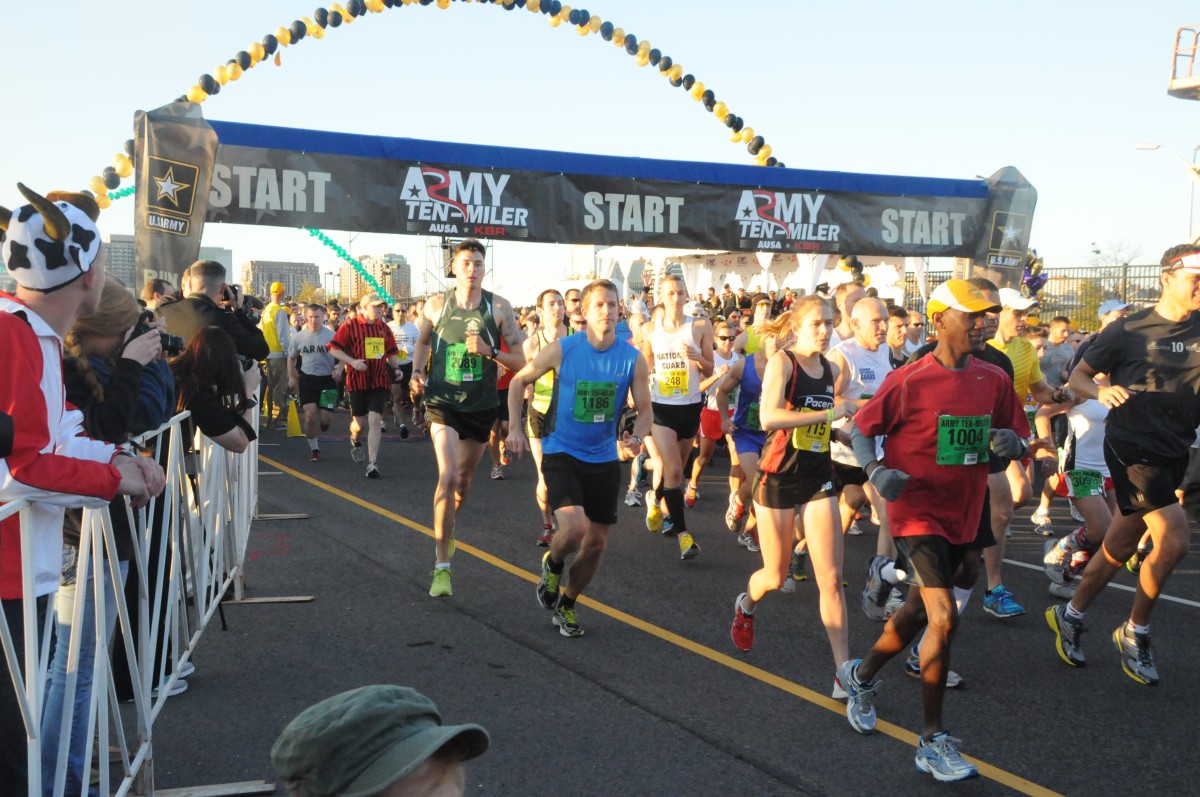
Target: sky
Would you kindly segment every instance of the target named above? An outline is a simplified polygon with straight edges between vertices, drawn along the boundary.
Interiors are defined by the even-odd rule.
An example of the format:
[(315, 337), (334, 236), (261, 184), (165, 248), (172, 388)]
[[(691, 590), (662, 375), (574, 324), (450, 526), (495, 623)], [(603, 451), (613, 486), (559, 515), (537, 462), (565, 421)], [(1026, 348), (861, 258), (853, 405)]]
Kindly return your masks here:
[[(1187, 238), (1189, 172), (1166, 148), (1190, 160), (1200, 141), (1200, 101), (1175, 100), (1166, 93), (1177, 27), (1200, 23), (1196, 3), (1165, 0), (1131, 6), (1126, 2), (875, 2), (612, 0), (577, 5), (652, 44), (693, 74), (772, 145), (775, 155), (790, 166), (808, 169), (969, 179), (1012, 165), (1040, 192), (1030, 240), (1049, 268), (1087, 264), (1093, 248), (1136, 255), (1133, 262), (1156, 262), (1163, 250)], [(751, 164), (745, 145), (729, 143), (727, 129), (684, 91), (596, 35), (580, 37), (570, 25), (550, 28), (544, 15), (456, 1), (448, 10), (418, 4), (384, 11), (282, 50), (282, 66), (261, 63), (201, 106), (208, 119), (367, 134), (612, 155)], [(9, 3), (0, 37), (5, 99), (0, 108), (0, 206), (21, 205), (17, 180), (41, 191), (84, 188), (133, 134), (133, 113), (167, 104), (254, 40), (313, 12), (316, 0), (105, 0)], [(340, 267), (338, 257), (304, 233), (292, 229), (209, 224), (203, 243), (233, 249), (235, 265), (249, 259), (315, 261), (323, 273)], [(500, 242), (489, 263), (499, 283), (537, 271), (551, 277), (565, 274), (572, 258), (568, 247)], [(419, 290), (422, 270), (436, 263), (427, 238), (328, 230), (357, 256), (394, 252), (408, 256)], [(100, 219), (103, 233), (132, 234), (133, 199), (116, 200)], [(1158, 151), (1136, 150), (1138, 143), (1160, 143)]]

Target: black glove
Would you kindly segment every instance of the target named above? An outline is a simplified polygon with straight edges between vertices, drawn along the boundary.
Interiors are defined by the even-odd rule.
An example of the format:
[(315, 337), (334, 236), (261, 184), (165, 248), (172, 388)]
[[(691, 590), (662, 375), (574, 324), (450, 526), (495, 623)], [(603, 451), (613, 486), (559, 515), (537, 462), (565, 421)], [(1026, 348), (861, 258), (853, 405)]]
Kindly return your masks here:
[(989, 446), (991, 451), (997, 455), (1012, 460), (1019, 459), (1025, 456), (1028, 450), (1028, 445), (1013, 431), (1009, 429), (991, 429), (989, 433)]
[(895, 501), (902, 493), (910, 479), (910, 475), (900, 470), (888, 468), (881, 465), (872, 470), (868, 479), (875, 487), (883, 498), (888, 501)]

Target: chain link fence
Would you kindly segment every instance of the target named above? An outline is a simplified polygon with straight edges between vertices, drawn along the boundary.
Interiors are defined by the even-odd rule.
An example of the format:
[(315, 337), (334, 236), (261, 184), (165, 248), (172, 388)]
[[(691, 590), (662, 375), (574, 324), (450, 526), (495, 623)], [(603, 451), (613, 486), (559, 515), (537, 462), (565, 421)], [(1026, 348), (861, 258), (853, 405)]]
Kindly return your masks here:
[[(1102, 302), (1112, 299), (1119, 299), (1139, 307), (1149, 306), (1159, 299), (1161, 266), (1157, 264), (1127, 264), (1107, 267), (1086, 266), (1055, 268), (1048, 271), (1049, 277), (1041, 293), (1037, 316), (1043, 323), (1056, 316), (1065, 316), (1082, 330), (1095, 330), (1098, 326), (1098, 308)], [(905, 273), (904, 306), (921, 312), (925, 309), (915, 274)], [(949, 270), (926, 273), (927, 292), (954, 276)]]

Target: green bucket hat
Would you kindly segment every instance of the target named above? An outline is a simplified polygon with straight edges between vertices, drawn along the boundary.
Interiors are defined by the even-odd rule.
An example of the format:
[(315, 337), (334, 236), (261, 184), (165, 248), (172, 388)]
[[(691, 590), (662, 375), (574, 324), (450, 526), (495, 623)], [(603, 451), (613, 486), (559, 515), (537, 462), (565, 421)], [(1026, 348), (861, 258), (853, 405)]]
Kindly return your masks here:
[(456, 738), (463, 746), (465, 761), (483, 754), (490, 744), (486, 729), (474, 724), (445, 726), (434, 702), (412, 688), (389, 685), (371, 685), (343, 692), (305, 709), (287, 725), (273, 746), (270, 757), (276, 771), (294, 797), (366, 797), (377, 794), (409, 774), (441, 747)]

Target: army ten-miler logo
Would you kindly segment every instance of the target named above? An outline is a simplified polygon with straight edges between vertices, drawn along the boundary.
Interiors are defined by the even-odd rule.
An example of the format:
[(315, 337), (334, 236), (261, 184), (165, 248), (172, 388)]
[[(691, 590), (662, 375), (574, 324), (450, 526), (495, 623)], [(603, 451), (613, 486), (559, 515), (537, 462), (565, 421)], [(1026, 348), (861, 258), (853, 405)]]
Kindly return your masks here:
[(150, 156), (150, 170), (147, 201), (146, 225), (150, 228), (181, 236), (188, 236), (195, 195), (195, 187), (199, 179), (198, 166), (191, 164)]

